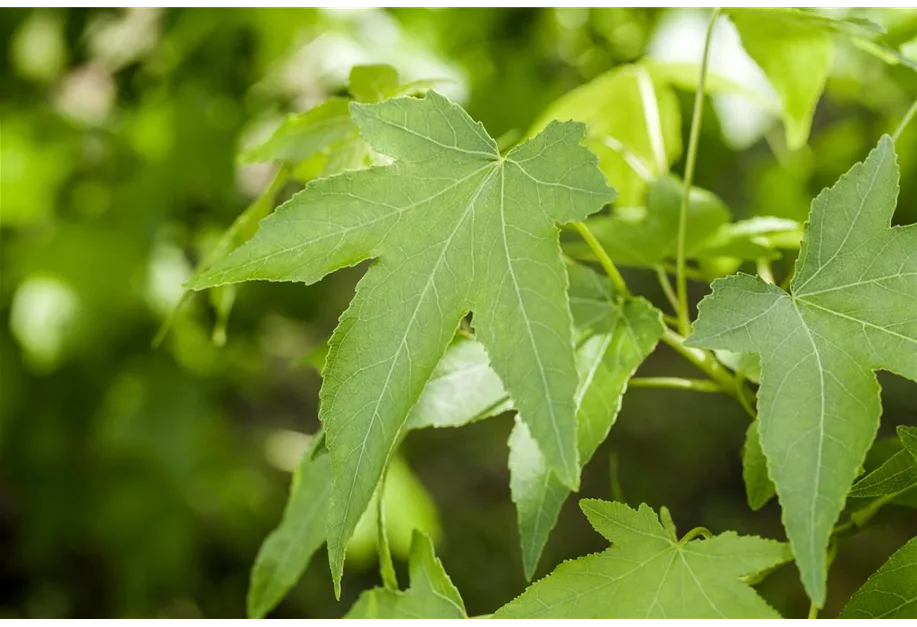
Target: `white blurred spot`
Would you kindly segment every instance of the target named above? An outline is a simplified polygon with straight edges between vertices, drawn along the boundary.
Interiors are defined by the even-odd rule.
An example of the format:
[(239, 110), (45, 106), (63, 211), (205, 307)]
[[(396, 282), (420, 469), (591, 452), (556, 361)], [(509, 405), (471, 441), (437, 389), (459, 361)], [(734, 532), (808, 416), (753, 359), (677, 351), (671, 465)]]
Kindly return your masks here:
[(69, 334), (75, 326), (80, 309), (78, 296), (69, 284), (55, 277), (29, 277), (18, 288), (13, 297), (10, 316), (10, 328), (13, 335), (21, 346), (30, 365), (38, 371), (49, 372), (59, 364)]

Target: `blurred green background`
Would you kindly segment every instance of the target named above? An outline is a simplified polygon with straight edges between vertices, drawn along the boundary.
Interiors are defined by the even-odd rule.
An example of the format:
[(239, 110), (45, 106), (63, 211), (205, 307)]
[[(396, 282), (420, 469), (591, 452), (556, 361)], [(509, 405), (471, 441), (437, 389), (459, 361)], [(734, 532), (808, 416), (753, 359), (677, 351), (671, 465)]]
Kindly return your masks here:
[[(285, 113), (302, 111), (343, 90), (353, 64), (389, 62), (407, 79), (447, 79), (441, 90), (460, 102), (496, 137), (519, 137), (555, 98), (613, 67), (649, 55), (665, 59), (698, 59), (707, 12), (685, 10), (569, 9), (390, 10), (4, 9), (0, 11), (0, 478), (0, 617), (242, 617), (249, 571), (261, 541), (280, 519), (292, 469), (317, 427), (318, 375), (312, 364), (348, 302), (361, 268), (340, 272), (314, 286), (256, 283), (240, 289), (223, 345), (211, 339), (215, 317), (206, 296), (198, 295), (180, 312), (162, 346), (153, 350), (150, 340), (182, 295), (181, 284), (226, 227), (272, 180), (272, 164), (240, 165), (235, 156), (274, 129)], [(804, 218), (810, 199), (893, 129), (917, 93), (917, 74), (902, 66), (891, 67), (851, 46), (839, 45), (826, 93), (818, 105), (808, 148), (787, 152), (779, 122), (740, 103), (708, 100), (696, 184), (721, 194), (737, 218), (763, 214)], [(730, 398), (636, 388), (627, 394), (618, 424), (584, 475), (583, 496), (610, 498), (616, 480), (627, 502), (668, 506), (683, 530), (698, 525), (783, 538), (776, 503), (755, 514), (746, 507), (739, 454), (747, 421)], [(414, 432), (403, 445), (393, 526), (396, 554), (404, 555), (406, 534), (415, 523), (433, 531), (443, 563), (463, 595), (470, 615), (491, 612), (525, 588), (505, 462), (512, 416), (506, 415), (458, 430)], [(889, 506), (868, 531), (844, 541), (831, 574), (827, 616), (835, 615), (851, 592), (917, 529), (917, 510)], [(371, 529), (352, 546), (341, 603), (334, 600), (324, 550), (273, 616), (330, 617), (344, 614), (361, 589), (378, 584)], [(539, 575), (564, 559), (604, 548), (571, 499), (547, 548)], [(917, 425), (917, 384), (883, 374), (883, 437), (900, 424)], [(768, 601), (787, 616), (805, 616), (808, 606), (793, 566), (774, 572), (758, 589)], [(902, 187), (897, 223), (917, 221), (917, 124), (899, 141)], [(886, 41), (917, 58), (917, 10), (852, 11), (887, 28)], [(642, 368), (643, 375), (698, 375), (663, 347)], [(726, 26), (712, 67), (738, 81), (744, 72)], [(652, 273), (631, 270), (625, 274), (637, 291), (664, 303)], [(689, 119), (693, 94), (677, 93), (683, 121)]]

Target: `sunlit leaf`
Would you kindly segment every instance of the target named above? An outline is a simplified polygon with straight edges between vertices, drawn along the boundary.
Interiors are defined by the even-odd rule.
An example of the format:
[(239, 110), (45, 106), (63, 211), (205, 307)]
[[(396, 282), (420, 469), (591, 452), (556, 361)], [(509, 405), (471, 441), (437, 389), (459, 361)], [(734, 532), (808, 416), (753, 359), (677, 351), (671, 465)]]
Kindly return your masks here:
[(600, 553), (563, 563), (552, 574), (530, 587), (519, 597), (498, 611), (494, 618), (779, 618), (778, 614), (741, 579), (767, 570), (788, 560), (787, 546), (779, 542), (727, 532), (706, 540), (677, 538), (671, 525), (664, 526), (651, 508), (645, 504), (634, 510), (623, 504), (584, 499), (580, 504), (590, 522), (614, 546)]
[(420, 619), (458, 619), (467, 617), (461, 596), (447, 575), (439, 559), (435, 556), (432, 543), (428, 537), (420, 532), (415, 531), (411, 548), (410, 563), (410, 588), (404, 592), (380, 588), (364, 591), (345, 618)]

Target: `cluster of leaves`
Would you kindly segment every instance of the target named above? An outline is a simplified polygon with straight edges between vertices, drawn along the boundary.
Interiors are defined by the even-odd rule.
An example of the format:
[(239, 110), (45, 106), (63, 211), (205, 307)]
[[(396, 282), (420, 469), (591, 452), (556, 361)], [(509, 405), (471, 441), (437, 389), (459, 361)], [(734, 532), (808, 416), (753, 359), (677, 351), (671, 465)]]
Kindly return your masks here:
[[(743, 458), (750, 505), (756, 509), (777, 494), (789, 543), (697, 529), (679, 540), (668, 512), (589, 500), (580, 503), (590, 522), (614, 547), (565, 564), (495, 614), (499, 617), (771, 617), (778, 615), (748, 585), (779, 565), (793, 559), (815, 608), (825, 604), (829, 546), (848, 497), (882, 499), (851, 515), (849, 526), (862, 526), (878, 507), (917, 486), (917, 449), (913, 430), (901, 429), (902, 450), (853, 486), (880, 423), (878, 369), (917, 380), (917, 226), (891, 227), (899, 183), (894, 143), (889, 137), (813, 201), (807, 225), (771, 216), (736, 222), (718, 197), (668, 173), (681, 148), (673, 67), (639, 63), (618, 68), (556, 101), (520, 144), (502, 153), (481, 124), (425, 83), (402, 85), (386, 66), (357, 68), (351, 76), (352, 100), (334, 99), (287, 121), (266, 143), (246, 153), (246, 159), (278, 161), (310, 183), (254, 229), (255, 221), (271, 212), (273, 185), (230, 229), (217, 251), (187, 284), (190, 289), (222, 289), (247, 280), (314, 282), (339, 269), (373, 259), (329, 344), (321, 396), (322, 435), (298, 468), (282, 523), (264, 544), (253, 570), (248, 612), (263, 617), (296, 582), (315, 550), (327, 542), (334, 586), (339, 595), (346, 547), (362, 515), (384, 485), (386, 468), (407, 431), (429, 427), (457, 427), (510, 410), (519, 412), (509, 443), (509, 464), (526, 574), (531, 579), (564, 500), (579, 487), (581, 470), (610, 432), (632, 375), (662, 339), (710, 376), (712, 385), (741, 400), (752, 416)], [(795, 11), (730, 11), (745, 47), (775, 87), (789, 147), (804, 145), (831, 60), (835, 33), (851, 37), (870, 51), (882, 51), (869, 24), (834, 21)], [(385, 588), (365, 592), (349, 615), (357, 617), (464, 617), (464, 605), (425, 536), (415, 534), (410, 557), (411, 588), (398, 591), (380, 514), (380, 551)], [(626, 287), (615, 264), (656, 269), (668, 294), (671, 268), (682, 279), (685, 258), (695, 261), (697, 278), (714, 280), (692, 333)], [(914, 541), (901, 550), (849, 601), (850, 616), (912, 616), (914, 604)], [(766, 262), (796, 248), (800, 253), (787, 291), (774, 284)], [(759, 262), (761, 276), (733, 273), (745, 261)], [(562, 240), (559, 225), (572, 225), (585, 242)], [(732, 88), (724, 81), (711, 80), (707, 92)], [(747, 381), (758, 383), (754, 410)], [(688, 314), (671, 293), (676, 315)], [(629, 123), (638, 115), (647, 121), (641, 129)], [(589, 267), (595, 260), (608, 277)]]

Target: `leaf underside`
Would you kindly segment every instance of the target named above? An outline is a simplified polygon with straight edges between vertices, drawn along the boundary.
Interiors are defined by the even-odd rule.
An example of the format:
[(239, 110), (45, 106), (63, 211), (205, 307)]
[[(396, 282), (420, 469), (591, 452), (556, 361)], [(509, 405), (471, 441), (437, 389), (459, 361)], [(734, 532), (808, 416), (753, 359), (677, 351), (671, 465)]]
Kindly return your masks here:
[(870, 576), (866, 583), (851, 598), (841, 613), (840, 618), (893, 619), (917, 619), (917, 536), (892, 555), (889, 559), (877, 572)]
[(713, 282), (713, 292), (701, 302), (695, 331), (688, 341), (691, 346), (761, 353), (762, 372), (758, 403), (760, 441), (783, 509), (783, 520), (807, 593), (819, 607), (825, 599), (826, 555), (829, 538), (855, 477), (876, 434), (880, 415), (879, 388), (874, 371), (880, 368), (917, 381), (917, 226), (890, 227), (898, 193), (898, 170), (892, 141), (886, 135), (863, 163), (858, 163), (814, 200), (790, 293), (754, 277), (742, 274)]

